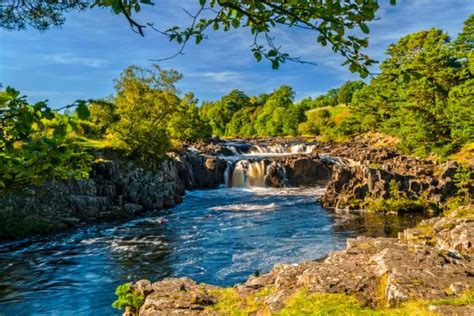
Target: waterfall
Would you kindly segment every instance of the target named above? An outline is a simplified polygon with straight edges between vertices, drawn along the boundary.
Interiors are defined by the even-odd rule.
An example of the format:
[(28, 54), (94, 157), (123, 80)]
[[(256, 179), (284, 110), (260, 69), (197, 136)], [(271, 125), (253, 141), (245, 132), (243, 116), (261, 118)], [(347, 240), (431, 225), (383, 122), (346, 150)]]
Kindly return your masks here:
[(279, 187), (286, 186), (287, 182), (286, 175), (286, 169), (284, 165), (272, 159), (271, 157), (276, 157), (294, 155), (303, 155), (312, 154), (317, 145), (304, 143), (270, 144), (255, 144), (243, 146), (241, 144), (228, 142), (226, 148), (232, 151), (233, 155), (226, 156), (227, 166), (224, 175), (224, 179), (226, 187), (267, 187), (265, 186)]
[(261, 145), (252, 145), (247, 155), (279, 155), (302, 154), (311, 154), (316, 146), (314, 145), (309, 145), (302, 143), (298, 144), (283, 144), (269, 145), (265, 146)]
[(231, 151), (233, 155), (238, 155), (240, 154), (236, 148), (237, 147), (231, 146), (227, 146), (225, 147)]
[(229, 187), (265, 187), (265, 178), (267, 171), (266, 163), (264, 160), (254, 161), (242, 160), (232, 163), (228, 161), (227, 167), (224, 173), (225, 186)]
[(265, 176), (266, 172), (265, 163), (262, 159), (261, 161), (257, 161), (249, 164), (247, 177), (249, 186), (265, 187)]
[(234, 167), (231, 178), (230, 185), (232, 187), (245, 187), (246, 185), (245, 175), (246, 171), (246, 166), (245, 166), (247, 161), (243, 160), (245, 161), (238, 161), (236, 165)]

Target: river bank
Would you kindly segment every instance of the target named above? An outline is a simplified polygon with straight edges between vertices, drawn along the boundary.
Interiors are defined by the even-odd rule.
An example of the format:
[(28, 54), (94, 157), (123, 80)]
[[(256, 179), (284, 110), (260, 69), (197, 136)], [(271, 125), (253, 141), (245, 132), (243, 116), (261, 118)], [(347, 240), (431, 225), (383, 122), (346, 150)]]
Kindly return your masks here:
[[(396, 212), (411, 208), (415, 211), (439, 211), (442, 205), (458, 191), (454, 178), (459, 165), (453, 161), (440, 164), (433, 161), (399, 155), (394, 151), (381, 145), (381, 140), (362, 137), (357, 137), (346, 143), (322, 143), (299, 139), (250, 139), (225, 141), (215, 140), (208, 143), (185, 146), (181, 152), (170, 154), (167, 160), (156, 162), (140, 163), (120, 158), (98, 156), (88, 179), (49, 183), (39, 187), (30, 187), (19, 193), (10, 193), (0, 199), (0, 239), (9, 239), (29, 236), (35, 234), (48, 234), (94, 223), (129, 219), (176, 205), (181, 202), (186, 190), (215, 188), (219, 186), (308, 187), (317, 186), (326, 187), (326, 192), (321, 198), (322, 205), (327, 208), (350, 209), (385, 208), (383, 201), (393, 198), (398, 194), (402, 194), (406, 202), (397, 207), (386, 207), (388, 211)], [(463, 188), (474, 196), (474, 187)]]
[[(242, 310), (251, 313), (280, 313), (296, 301), (306, 301), (320, 294), (351, 295), (343, 298), (361, 306), (378, 307), (395, 306), (417, 298), (426, 302), (438, 299), (457, 299), (472, 287), (473, 209), (467, 208), (420, 224), (416, 229), (406, 230), (397, 238), (393, 235), (407, 227), (413, 227), (424, 216), (432, 216), (437, 212), (472, 193), (472, 187), (461, 187), (456, 179), (461, 169), (456, 162), (441, 163), (400, 155), (388, 148), (373, 143), (372, 139), (357, 138), (345, 144), (322, 143), (288, 139), (215, 141), (205, 144), (193, 144), (156, 165), (146, 165), (119, 159), (95, 161), (90, 179), (51, 184), (33, 189), (26, 196), (12, 196), (2, 200), (7, 220), (2, 222), (10, 237), (26, 236), (35, 233), (51, 233), (98, 223), (115, 222), (121, 218), (154, 218), (149, 225), (141, 222), (125, 224), (124, 230), (111, 223), (114, 236), (110, 241), (107, 232), (85, 238), (79, 237), (76, 242), (87, 248), (77, 251), (121, 261), (126, 271), (139, 269), (124, 279), (122, 274), (106, 282), (108, 286), (145, 277), (159, 282), (141, 281), (134, 283), (123, 293), (139, 298), (140, 305), (133, 306), (125, 302), (128, 315), (132, 312), (148, 315), (175, 313), (200, 314), (227, 314)], [(330, 213), (333, 209), (335, 214), (360, 214), (356, 222), (338, 226), (337, 222), (323, 221)], [(201, 253), (215, 261), (217, 271), (227, 271), (225, 280), (214, 279), (215, 272), (201, 274), (213, 264), (196, 263)], [(373, 205), (378, 208), (365, 214), (383, 213), (369, 229), (352, 229), (367, 221), (361, 210)], [(248, 246), (249, 240), (258, 231), (265, 240), (255, 242), (241, 258), (248, 258), (248, 265), (239, 264), (240, 251)], [(52, 247), (59, 253), (58, 262), (69, 262), (69, 242)], [(106, 293), (94, 292), (93, 296), (102, 296), (101, 306), (93, 307), (98, 310), (109, 308), (113, 289)], [(143, 274), (140, 267), (157, 264), (166, 257), (170, 268), (165, 271), (155, 268)], [(6, 244), (5, 259), (18, 252), (30, 255), (28, 251)], [(184, 257), (177, 254), (191, 241), (205, 244), (189, 248), (192, 252)], [(196, 199), (180, 208), (185, 192), (196, 192)], [(387, 226), (387, 222), (400, 220), (405, 216), (411, 217), (407, 226)], [(48, 226), (34, 224), (29, 231), (23, 224), (31, 219), (49, 222)], [(88, 288), (103, 285), (104, 279), (95, 273)], [(281, 253), (287, 243), (296, 243), (294, 252)], [(15, 298), (15, 291), (7, 290), (7, 305)], [(77, 283), (88, 277), (75, 271), (65, 275), (78, 275)], [(166, 279), (175, 276), (192, 276), (199, 284), (189, 279)], [(94, 251), (96, 243), (111, 246)], [(60, 296), (65, 300), (74, 300), (68, 292)], [(181, 241), (169, 248), (169, 241), (176, 238)], [(121, 249), (120, 255), (108, 254), (112, 249)], [(84, 269), (80, 260), (70, 266)], [(159, 256), (158, 261), (145, 255), (141, 252)], [(77, 285), (67, 285), (68, 291), (77, 290)], [(325, 260), (307, 261), (329, 254)], [(130, 240), (126, 236), (132, 226), (133, 236)], [(256, 274), (246, 282), (241, 284), (250, 273)], [(347, 249), (329, 253), (342, 248), (347, 238)], [(222, 213), (229, 216), (227, 228)], [(240, 283), (233, 287), (219, 287), (208, 283), (224, 286)], [(210, 190), (204, 195), (194, 189)], [(106, 267), (110, 263), (101, 261), (99, 267)], [(40, 305), (46, 311), (56, 307)], [(33, 242), (32, 247), (41, 247), (42, 243)], [(13, 283), (4, 285), (9, 289), (17, 286)], [(375, 234), (366, 234), (367, 230), (379, 231)], [(32, 253), (40, 254), (43, 250), (33, 249)], [(208, 239), (214, 247), (204, 246)], [(78, 300), (90, 311), (88, 303)], [(286, 262), (271, 269), (272, 264)], [(178, 205), (169, 212), (162, 210)], [(9, 268), (5, 273), (18, 273)], [(157, 245), (166, 245), (162, 252)], [(115, 267), (110, 267), (110, 273), (115, 273)], [(187, 235), (191, 240), (180, 240)], [(324, 236), (313, 241), (313, 236)], [(188, 218), (194, 212), (200, 215)], [(249, 233), (254, 225), (257, 231)], [(313, 253), (322, 246), (322, 252)], [(129, 254), (140, 260), (131, 260)]]

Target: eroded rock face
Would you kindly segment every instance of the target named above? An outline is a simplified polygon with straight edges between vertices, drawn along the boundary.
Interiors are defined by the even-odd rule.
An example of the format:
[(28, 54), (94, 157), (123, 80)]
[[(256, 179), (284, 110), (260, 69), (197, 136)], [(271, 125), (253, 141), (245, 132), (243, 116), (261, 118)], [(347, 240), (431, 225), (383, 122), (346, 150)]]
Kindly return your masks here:
[[(437, 176), (433, 174), (434, 170), (417, 170), (404, 173), (399, 173), (400, 171), (390, 171), (378, 165), (334, 166), (332, 174), (332, 178), (329, 182), (326, 192), (322, 199), (323, 206), (328, 207), (356, 209), (361, 208), (363, 199), (368, 195), (374, 198), (386, 198), (390, 197), (391, 189), (391, 184), (394, 180), (398, 186), (398, 191), (410, 198), (416, 198), (424, 195), (426, 199), (438, 204), (443, 203), (448, 198), (457, 193), (457, 189), (452, 178), (453, 168), (458, 168), (454, 162), (449, 162), (445, 164), (438, 166), (437, 169), (441, 170), (441, 174)], [(414, 176), (413, 172), (419, 174)]]
[[(309, 293), (342, 293), (354, 295), (364, 302), (372, 306), (394, 306), (406, 300), (415, 299), (429, 300), (461, 295), (463, 291), (474, 285), (474, 267), (469, 256), (449, 255), (443, 243), (435, 246), (391, 238), (360, 238), (348, 240), (346, 250), (332, 253), (325, 260), (303, 262), (299, 264), (280, 264), (275, 266), (271, 272), (258, 277), (252, 276), (243, 284), (234, 287), (240, 297), (254, 295), (264, 289), (271, 289), (270, 294), (264, 298), (264, 304), (269, 311), (277, 312), (284, 307), (287, 299), (303, 288)], [(161, 315), (178, 313), (198, 315), (207, 314), (206, 307), (219, 302), (219, 297), (212, 294), (215, 287), (203, 284), (197, 284), (187, 278), (182, 279), (166, 279), (153, 284), (151, 294), (147, 294), (145, 304), (140, 310), (140, 315)], [(472, 244), (472, 235), (463, 238), (464, 230), (454, 227), (446, 234), (457, 240), (465, 238)], [(144, 288), (140, 281), (134, 286)], [(432, 308), (446, 308), (441, 306)]]
[[(182, 155), (175, 155), (153, 166), (143, 166), (132, 161), (120, 160), (106, 161), (93, 163), (90, 178), (78, 180), (73, 179), (63, 182), (48, 183), (40, 187), (30, 188), (19, 194), (11, 194), (0, 198), (0, 207), (3, 211), (4, 221), (40, 221), (48, 228), (43, 231), (21, 232), (26, 234), (31, 233), (45, 233), (76, 226), (99, 220), (103, 221), (125, 217), (136, 216), (148, 210), (154, 210), (171, 207), (182, 201), (185, 190), (213, 188), (222, 183), (223, 175), (225, 168), (225, 162), (215, 157), (209, 157), (189, 152)], [(21, 236), (12, 231), (0, 233), (0, 239)]]
[[(209, 294), (209, 291), (215, 288), (214, 286), (202, 284), (198, 284), (189, 278), (183, 278), (173, 279), (169, 278), (152, 284), (151, 285), (152, 292), (146, 296), (145, 303), (140, 309), (139, 314), (144, 316), (167, 315), (198, 315), (204, 311), (205, 307), (217, 303), (216, 298)], [(134, 286), (138, 288), (141, 284), (138, 283)], [(142, 292), (145, 294), (148, 292)]]
[[(429, 245), (436, 247), (438, 249), (447, 251), (450, 256), (458, 257), (463, 256), (469, 259), (474, 259), (474, 217), (472, 206), (462, 207), (445, 217), (436, 217), (422, 221), (417, 227), (406, 230), (399, 234), (399, 240), (405, 243)], [(463, 211), (463, 215), (459, 214)]]
[(279, 187), (292, 186), (290, 187), (325, 186), (331, 180), (334, 163), (332, 162), (320, 159), (317, 155), (293, 155), (295, 156), (281, 157), (274, 157), (268, 161), (267, 166), (266, 185), (272, 187)]

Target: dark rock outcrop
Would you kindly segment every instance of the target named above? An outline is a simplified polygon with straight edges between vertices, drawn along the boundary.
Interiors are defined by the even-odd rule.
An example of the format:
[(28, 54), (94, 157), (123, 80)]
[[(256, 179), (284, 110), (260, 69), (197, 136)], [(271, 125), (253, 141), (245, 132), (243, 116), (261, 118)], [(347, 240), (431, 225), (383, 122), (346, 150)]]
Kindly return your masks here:
[(0, 218), (2, 222), (0, 233), (0, 239), (19, 237), (37, 233), (49, 233), (70, 227), (75, 227), (86, 223), (124, 218), (138, 215), (149, 210), (157, 210), (174, 206), (182, 201), (185, 190), (214, 188), (223, 182), (223, 173), (225, 169), (225, 162), (215, 157), (209, 157), (189, 152), (183, 155), (175, 155), (152, 166), (143, 166), (135, 162), (124, 160), (103, 161), (92, 163), (92, 171), (89, 178), (78, 180), (72, 179), (62, 182), (51, 182), (39, 187), (31, 187), (18, 194), (8, 194), (0, 199)]
[[(400, 166), (397, 171), (388, 170), (381, 166), (368, 165), (368, 164), (352, 166), (334, 166), (332, 174), (332, 178), (327, 187), (327, 190), (322, 199), (322, 203), (325, 207), (346, 208), (361, 208), (363, 200), (368, 196), (375, 198), (381, 198), (386, 199), (390, 197), (391, 191), (391, 183), (396, 182), (399, 192), (409, 198), (415, 199), (424, 196), (425, 199), (437, 204), (441, 204), (458, 191), (452, 177), (457, 168), (457, 164), (453, 162), (448, 162), (435, 167), (441, 171), (439, 175), (435, 175), (435, 169), (419, 169), (414, 172), (406, 166), (404, 167)], [(402, 172), (405, 167), (410, 171)]]

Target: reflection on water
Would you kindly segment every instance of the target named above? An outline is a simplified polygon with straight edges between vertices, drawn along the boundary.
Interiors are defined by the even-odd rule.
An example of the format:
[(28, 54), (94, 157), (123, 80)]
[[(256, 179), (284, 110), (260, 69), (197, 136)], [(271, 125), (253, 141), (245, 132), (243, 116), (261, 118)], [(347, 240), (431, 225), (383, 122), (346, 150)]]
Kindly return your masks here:
[(344, 212), (328, 212), (315, 203), (322, 190), (312, 189), (287, 189), (254, 188), (250, 189), (223, 189), (189, 192), (180, 206), (160, 212), (159, 216), (143, 218), (120, 225), (97, 225), (71, 233), (40, 240), (30, 240), (0, 244), (0, 314), (11, 315), (35, 314), (40, 315), (106, 315), (121, 314), (110, 307), (116, 286), (126, 281), (144, 278), (155, 280), (170, 276), (188, 276), (198, 281), (222, 285), (229, 285), (243, 281), (256, 270), (267, 271), (277, 262), (294, 262), (319, 258), (334, 250), (344, 248), (347, 237), (363, 234), (374, 236), (394, 236), (400, 229), (415, 223), (416, 219), (407, 217), (386, 217), (378, 215), (360, 215)]

